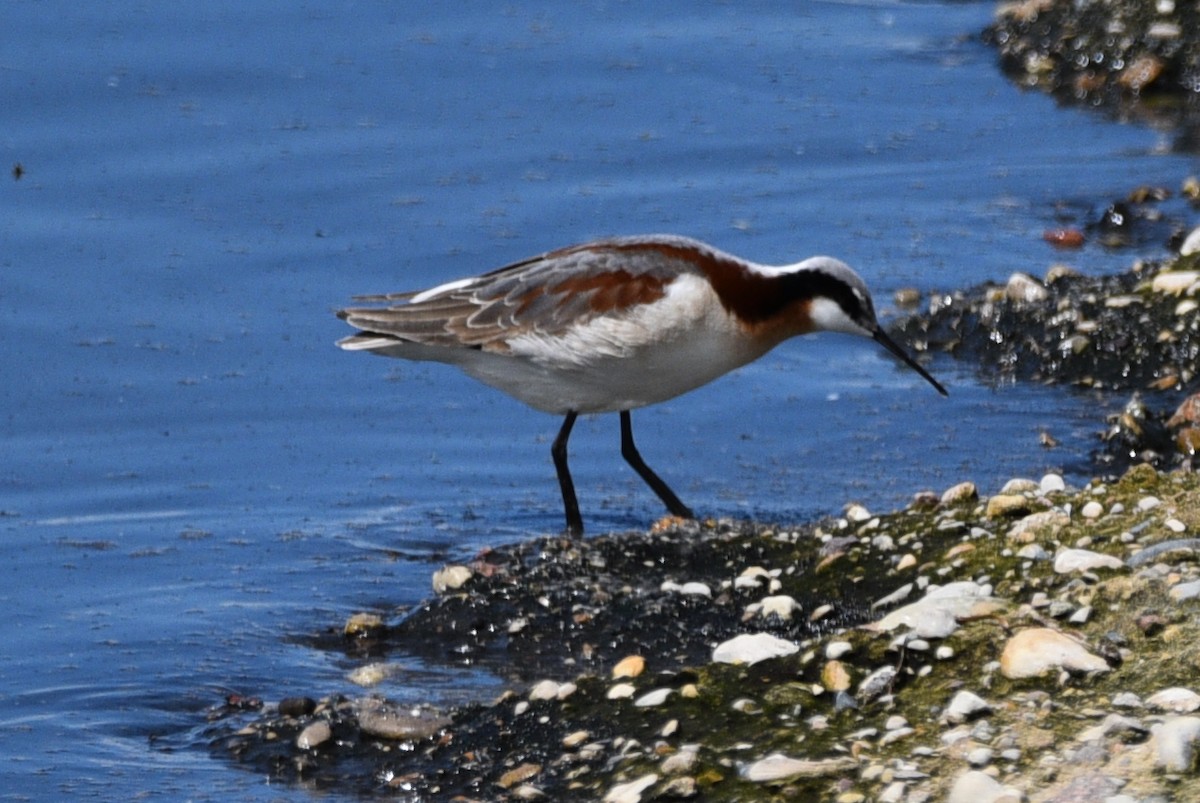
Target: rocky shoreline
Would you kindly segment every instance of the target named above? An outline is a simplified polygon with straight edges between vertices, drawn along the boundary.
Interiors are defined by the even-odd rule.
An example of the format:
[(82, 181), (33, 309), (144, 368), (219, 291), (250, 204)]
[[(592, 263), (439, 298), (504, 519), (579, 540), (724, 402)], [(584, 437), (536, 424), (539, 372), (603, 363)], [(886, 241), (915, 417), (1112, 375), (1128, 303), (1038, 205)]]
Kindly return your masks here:
[(1179, 0), (1127, 0), (1123, 2), (1074, 2), (1070, 0), (1020, 0), (999, 5), (995, 22), (983, 32), (983, 40), (997, 49), (1002, 69), (1018, 84), (1050, 93), (1062, 103), (1101, 110), (1119, 119), (1148, 123), (1175, 133), (1177, 149), (1195, 152), (1200, 146), (1200, 44), (1195, 37), (1200, 28), (1200, 6)]
[[(358, 656), (356, 696), (320, 695), (270, 702), (235, 697), (212, 709), (205, 737), (215, 755), (280, 781), (404, 800), (651, 800), (1018, 801), (1200, 801), (1196, 755), (1200, 743), (1200, 481), (1189, 469), (1200, 435), (1200, 401), (1194, 399), (1199, 355), (1200, 235), (1179, 231), (1177, 257), (1164, 263), (1135, 262), (1125, 274), (1097, 278), (1054, 267), (1041, 279), (1018, 273), (1003, 283), (935, 295), (895, 324), (894, 333), (920, 350), (943, 351), (972, 362), (992, 381), (1056, 382), (1130, 401), (1107, 422), (1098, 417), (1097, 480), (1069, 489), (1058, 475), (1015, 480), (985, 497), (970, 482), (916, 495), (906, 509), (879, 515), (852, 504), (836, 519), (795, 527), (736, 521), (666, 522), (652, 530), (576, 540), (546, 538), (496, 549), (433, 575), (434, 595), (414, 611), (362, 613), (332, 632), (313, 635), (312, 646)], [(483, 666), (511, 680), (511, 690), (492, 701), (442, 711), (392, 702), (370, 691), (395, 670), (386, 657), (397, 649), (441, 664)], [(1046, 231), (1050, 242), (1077, 244), (1106, 232), (1069, 226)], [(1131, 194), (1130, 203), (1153, 205), (1165, 192)]]

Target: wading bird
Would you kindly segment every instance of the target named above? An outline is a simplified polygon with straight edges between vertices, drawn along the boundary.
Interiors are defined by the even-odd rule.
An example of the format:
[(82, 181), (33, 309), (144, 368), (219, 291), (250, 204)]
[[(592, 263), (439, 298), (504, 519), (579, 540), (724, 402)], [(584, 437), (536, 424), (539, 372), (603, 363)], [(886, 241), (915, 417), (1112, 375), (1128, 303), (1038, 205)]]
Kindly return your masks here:
[(344, 309), (337, 314), (360, 331), (337, 342), (343, 349), (411, 360), (445, 362), (541, 411), (566, 417), (551, 449), (564, 504), (567, 533), (580, 536), (584, 528), (567, 459), (567, 443), (578, 414), (619, 412), (622, 456), (676, 517), (693, 518), (693, 513), (641, 457), (633, 439), (630, 411), (678, 396), (756, 359), (790, 337), (818, 331), (842, 332), (874, 339), (945, 395), (946, 389), (880, 328), (866, 284), (847, 264), (828, 256), (815, 256), (785, 267), (755, 264), (691, 239), (667, 234), (600, 240), (555, 250), (475, 277), (455, 280), (424, 291), (359, 297), (367, 306)]

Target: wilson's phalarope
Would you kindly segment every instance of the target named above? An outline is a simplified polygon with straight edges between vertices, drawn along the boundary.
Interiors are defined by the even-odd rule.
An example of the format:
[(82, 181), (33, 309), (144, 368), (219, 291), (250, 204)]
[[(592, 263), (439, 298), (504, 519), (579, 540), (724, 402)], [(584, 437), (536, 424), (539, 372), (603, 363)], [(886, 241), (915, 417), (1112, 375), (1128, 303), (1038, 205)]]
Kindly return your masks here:
[(788, 338), (816, 331), (844, 332), (874, 339), (946, 395), (946, 389), (880, 328), (866, 284), (849, 266), (831, 257), (817, 256), (781, 268), (751, 263), (695, 240), (666, 234), (601, 240), (556, 250), (474, 277), (452, 281), (424, 291), (360, 297), (356, 300), (383, 305), (343, 309), (337, 315), (362, 331), (338, 341), (340, 348), (392, 357), (448, 363), (539, 410), (566, 416), (551, 450), (562, 494), (568, 534), (581, 535), (583, 525), (567, 460), (567, 441), (579, 413), (620, 412), (621, 454), (675, 516), (693, 518), (693, 513), (641, 458), (632, 435), (630, 410), (677, 397), (757, 358)]

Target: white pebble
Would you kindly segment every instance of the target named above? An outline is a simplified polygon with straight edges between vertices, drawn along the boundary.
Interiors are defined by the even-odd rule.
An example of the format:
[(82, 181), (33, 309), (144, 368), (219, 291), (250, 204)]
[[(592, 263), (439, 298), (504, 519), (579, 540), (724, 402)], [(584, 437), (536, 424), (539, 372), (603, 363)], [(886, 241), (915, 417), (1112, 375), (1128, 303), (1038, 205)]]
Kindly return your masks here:
[(1098, 569), (1119, 569), (1125, 567), (1125, 563), (1118, 558), (1089, 550), (1079, 549), (1063, 549), (1056, 554), (1054, 562), (1054, 572), (1062, 574), (1091, 571)]
[(1040, 489), (1041, 493), (1046, 494), (1065, 491), (1066, 487), (1065, 482), (1062, 476), (1054, 473), (1049, 473), (1042, 477), (1040, 484)]
[(852, 651), (853, 647), (849, 642), (843, 641), (832, 641), (826, 646), (825, 653), (825, 657), (830, 660), (835, 660)]
[(659, 688), (645, 694), (638, 698), (633, 704), (637, 707), (655, 707), (663, 704), (675, 690), (671, 688)]
[(658, 775), (652, 773), (626, 783), (619, 784), (610, 789), (603, 799), (604, 803), (639, 803), (642, 799), (641, 793), (658, 782)]
[(1168, 519), (1163, 523), (1167, 528), (1176, 533), (1181, 533), (1187, 530), (1185, 523), (1174, 517)]
[(1195, 753), (1195, 744), (1200, 738), (1200, 717), (1190, 716), (1170, 718), (1165, 722), (1152, 728), (1156, 764), (1160, 767), (1172, 772), (1186, 772), (1191, 769)]
[(793, 642), (765, 633), (756, 634), (742, 634), (720, 644), (714, 649), (712, 661), (722, 663), (751, 665), (767, 659), (799, 653), (799, 646)]
[(1090, 500), (1081, 507), (1080, 514), (1084, 519), (1095, 519), (1103, 515), (1104, 509), (1102, 504), (1094, 500)]
[(1189, 689), (1178, 687), (1173, 687), (1157, 692), (1146, 699), (1145, 704), (1153, 708), (1178, 713), (1190, 713), (1200, 710), (1200, 695)]
[(1137, 504), (1138, 509), (1142, 511), (1148, 511), (1157, 507), (1161, 504), (1161, 501), (1157, 498), (1153, 496), (1147, 496), (1139, 500)]

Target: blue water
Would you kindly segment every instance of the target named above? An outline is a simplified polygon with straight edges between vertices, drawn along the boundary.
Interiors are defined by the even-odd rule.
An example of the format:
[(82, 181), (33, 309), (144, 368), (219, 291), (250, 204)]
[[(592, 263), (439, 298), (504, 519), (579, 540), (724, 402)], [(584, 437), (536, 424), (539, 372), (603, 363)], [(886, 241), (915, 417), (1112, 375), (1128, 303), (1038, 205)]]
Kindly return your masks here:
[[(339, 352), (331, 343), (347, 331), (331, 312), (355, 293), (419, 288), (593, 236), (658, 231), (690, 234), (759, 261), (786, 262), (824, 251), (858, 266), (885, 309), (895, 288), (953, 289), (1063, 260), (1040, 240), (1058, 200), (1118, 198), (1138, 184), (1178, 185), (1195, 160), (1169, 152), (1170, 135), (1118, 124), (1009, 87), (973, 34), (989, 21), (990, 3), (594, 3), (590, 4), (118, 3), (7, 2), (0, 56), (0, 513), (3, 650), (0, 654), (0, 799), (307, 799), (195, 748), (204, 712), (231, 691), (266, 698), (347, 690), (352, 659), (303, 647), (297, 637), (337, 626), (356, 610), (392, 611), (427, 596), (432, 569), (488, 545), (558, 530), (562, 511), (547, 449), (559, 424), (439, 366), (415, 366)], [(796, 342), (705, 389), (634, 416), (641, 452), (701, 513), (798, 521), (835, 513), (851, 499), (882, 509), (969, 477), (990, 493), (1009, 477), (1063, 468), (1078, 482), (1106, 400), (1064, 390), (981, 384), (971, 368), (939, 358), (931, 368), (952, 390), (948, 401), (868, 344), (826, 335)], [(656, 501), (620, 460), (613, 416), (580, 421), (571, 461), (590, 532), (645, 526), (660, 514)], [(409, 673), (382, 688), (390, 697), (455, 701), (486, 696), (498, 679), (412, 662)], [(1065, 257), (1088, 272), (1120, 270), (1133, 256), (1091, 248)], [(1036, 446), (1043, 429), (1063, 443), (1050, 452)]]

